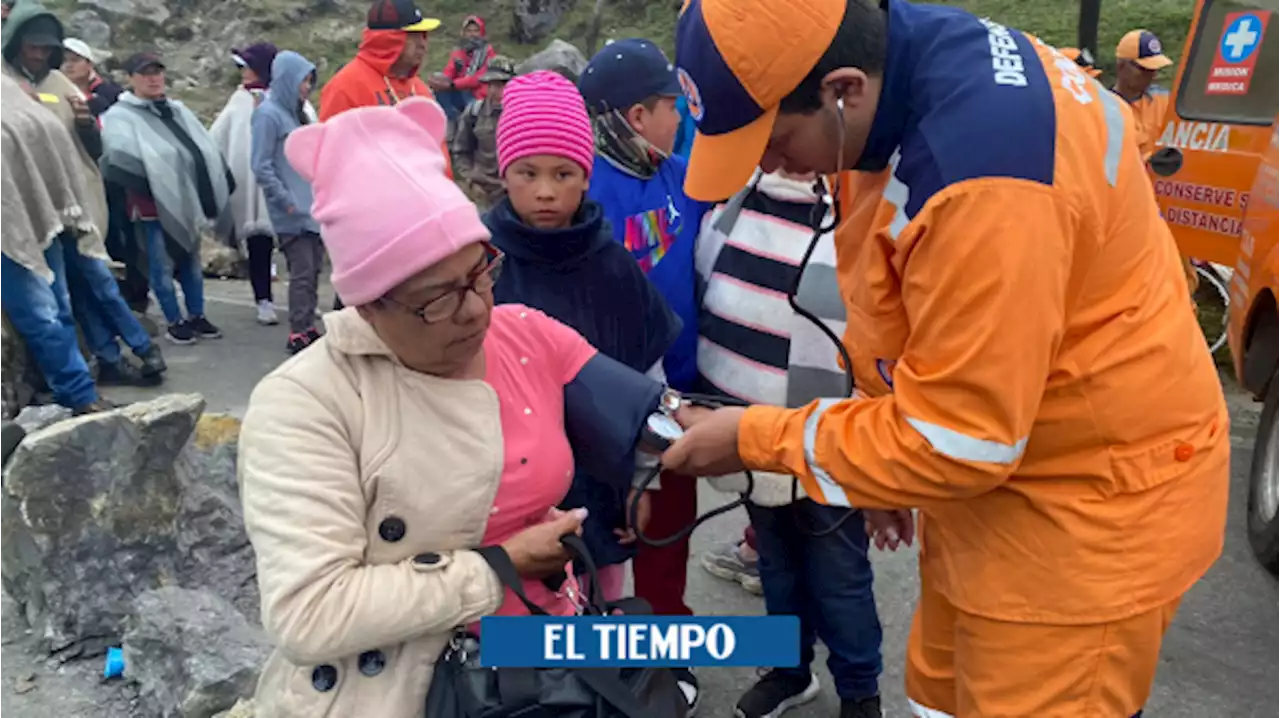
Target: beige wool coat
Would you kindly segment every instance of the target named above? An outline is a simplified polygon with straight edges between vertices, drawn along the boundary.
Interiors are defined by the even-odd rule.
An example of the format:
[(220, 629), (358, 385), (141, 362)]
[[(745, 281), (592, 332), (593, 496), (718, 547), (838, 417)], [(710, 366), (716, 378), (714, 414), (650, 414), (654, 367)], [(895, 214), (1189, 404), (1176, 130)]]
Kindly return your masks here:
[(435, 662), (455, 629), (496, 611), (505, 596), (500, 581), (473, 547), (480, 545), (502, 472), (502, 435), (495, 392), (482, 382), (457, 382), (425, 375), (405, 368), (359, 315), (351, 308), (326, 316), (327, 337), (274, 370), (255, 389), (241, 430), (239, 478), (247, 529), (257, 555), (263, 625), (277, 648), (263, 670), (257, 692), (259, 715), (269, 718), (421, 718)]

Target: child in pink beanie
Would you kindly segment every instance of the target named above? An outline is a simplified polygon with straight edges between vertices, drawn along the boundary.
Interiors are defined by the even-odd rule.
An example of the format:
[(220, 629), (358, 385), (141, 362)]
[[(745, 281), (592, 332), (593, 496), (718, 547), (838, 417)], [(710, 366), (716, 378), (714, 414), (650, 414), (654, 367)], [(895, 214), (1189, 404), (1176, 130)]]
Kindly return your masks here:
[[(602, 353), (641, 373), (659, 364), (682, 326), (624, 246), (613, 240), (601, 206), (585, 197), (594, 156), (593, 134), (584, 102), (575, 85), (554, 72), (538, 72), (514, 79), (506, 86), (497, 133), (498, 163), (509, 195), (484, 216), (494, 244), (506, 254), (505, 266), (494, 292), (497, 303), (519, 303), (534, 307), (577, 330)], [(590, 511), (582, 533), (598, 566), (605, 597), (613, 599), (621, 594), (626, 562), (635, 550), (624, 511), (631, 477), (585, 476), (580, 469), (562, 506), (583, 506)], [(647, 507), (647, 498), (635, 497)]]

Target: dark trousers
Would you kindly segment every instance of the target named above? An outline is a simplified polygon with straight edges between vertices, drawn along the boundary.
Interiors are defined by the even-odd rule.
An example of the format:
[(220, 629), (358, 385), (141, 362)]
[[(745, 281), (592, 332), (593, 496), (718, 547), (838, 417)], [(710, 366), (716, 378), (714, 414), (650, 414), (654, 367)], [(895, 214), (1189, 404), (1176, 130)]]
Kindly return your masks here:
[(324, 258), (324, 248), (319, 235), (310, 231), (295, 235), (284, 235), (280, 237), (281, 250), (287, 261), (289, 273), (289, 320), (291, 333), (299, 334), (314, 328), (318, 301), (318, 281)]
[(111, 258), (126, 265), (125, 278), (119, 281), (120, 294), (133, 311), (145, 313), (148, 303), (149, 285), (145, 249), (138, 244), (132, 224), (127, 215), (125, 189), (112, 182), (105, 183), (109, 214), (109, 227), (103, 242)]
[(858, 700), (879, 694), (878, 679), (882, 669), (881, 650), (882, 633), (872, 590), (872, 570), (867, 555), (868, 540), (861, 515), (849, 517), (834, 534), (818, 538), (807, 536), (799, 529), (814, 533), (832, 526), (848, 509), (825, 506), (804, 498), (793, 505), (766, 508), (747, 504), (759, 556), (758, 566), (769, 615), (794, 615), (800, 618), (800, 666), (777, 670), (808, 678), (816, 639), (821, 638), (829, 651), (828, 666), (834, 678), (837, 693), (842, 700)]
[(248, 255), (248, 265), (249, 277), (254, 295), (255, 302), (273, 301), (271, 267), (275, 239), (268, 235), (254, 235), (246, 238), (246, 247)]
[[(689, 538), (685, 539), (669, 546), (658, 548), (640, 544), (633, 560), (634, 594), (650, 603), (655, 615), (694, 615), (683, 599), (686, 588), (690, 547)], [(645, 534), (657, 537), (669, 536), (694, 521), (697, 515), (697, 479), (664, 472), (661, 477), (661, 489), (653, 493), (651, 500), (651, 517)]]

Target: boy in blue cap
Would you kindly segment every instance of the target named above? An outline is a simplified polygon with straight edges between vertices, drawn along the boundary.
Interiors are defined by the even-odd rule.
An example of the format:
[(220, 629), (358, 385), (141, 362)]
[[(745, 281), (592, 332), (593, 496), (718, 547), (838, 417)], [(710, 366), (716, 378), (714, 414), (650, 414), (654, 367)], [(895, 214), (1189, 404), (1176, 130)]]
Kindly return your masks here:
[[(698, 331), (694, 250), (702, 219), (709, 206), (689, 199), (682, 190), (688, 163), (672, 153), (681, 120), (676, 104), (683, 93), (673, 65), (654, 42), (641, 38), (613, 41), (594, 56), (579, 78), (579, 87), (592, 118), (596, 155), (587, 196), (601, 205), (616, 240), (625, 245), (682, 323), (682, 330), (663, 361), (668, 384), (678, 390), (691, 391), (697, 376), (696, 357)], [(688, 539), (663, 548), (641, 546), (633, 561), (635, 593), (648, 601), (657, 615), (692, 615), (684, 600), (689, 549)], [(663, 473), (660, 489), (650, 494), (649, 535), (668, 536), (694, 520), (697, 512), (696, 483), (692, 478)]]

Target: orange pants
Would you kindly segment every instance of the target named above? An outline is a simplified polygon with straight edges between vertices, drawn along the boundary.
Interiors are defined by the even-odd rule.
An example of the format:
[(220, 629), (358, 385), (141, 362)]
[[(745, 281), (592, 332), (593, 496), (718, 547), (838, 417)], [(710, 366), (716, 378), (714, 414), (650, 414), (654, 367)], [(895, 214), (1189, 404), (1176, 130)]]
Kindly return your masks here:
[(942, 595), (923, 586), (908, 643), (906, 689), (915, 718), (1127, 718), (1141, 711), (1150, 693), (1163, 636), (1176, 611), (1180, 598), (1153, 610), (1111, 623), (1063, 626), (1016, 623), (988, 619), (956, 610)]

